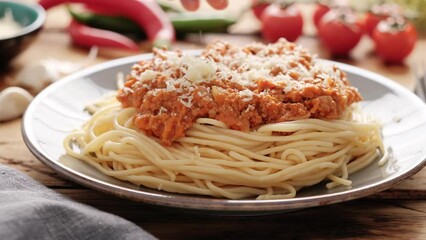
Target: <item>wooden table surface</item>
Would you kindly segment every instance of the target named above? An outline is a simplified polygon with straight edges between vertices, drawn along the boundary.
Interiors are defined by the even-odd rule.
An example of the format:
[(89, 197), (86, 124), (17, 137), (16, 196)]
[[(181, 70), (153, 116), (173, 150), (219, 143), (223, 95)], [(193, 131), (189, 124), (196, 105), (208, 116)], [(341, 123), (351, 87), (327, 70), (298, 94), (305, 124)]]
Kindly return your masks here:
[[(104, 194), (81, 186), (63, 178), (37, 160), (26, 147), (21, 136), (21, 118), (0, 124), (0, 163), (14, 168), (26, 174), (48, 187), (77, 201), (120, 216), (137, 224), (160, 239), (199, 239), (212, 238), (238, 239), (317, 238), (321, 239), (350, 238), (365, 238), (426, 239), (426, 168), (395, 187), (372, 196), (344, 203), (271, 215), (246, 217), (215, 216), (138, 203)], [(34, 43), (12, 63), (7, 72), (0, 74), (0, 89), (6, 87), (8, 78), (12, 78), (24, 65), (48, 58), (54, 58), (67, 61), (79, 61), (87, 55), (88, 50), (72, 46), (64, 28), (69, 19), (61, 8), (49, 12), (47, 25)], [(408, 59), (406, 66), (386, 66), (372, 52), (372, 42), (365, 37), (354, 51), (351, 59), (337, 59), (384, 75), (410, 89), (414, 87), (412, 65), (423, 61), (426, 50), (426, 39), (419, 40), (414, 51)], [(198, 48), (214, 39), (220, 38), (238, 45), (260, 39), (253, 35), (206, 35), (201, 38), (195, 37), (184, 42), (177, 42), (175, 48)], [(326, 52), (322, 50), (314, 37), (303, 37), (297, 42), (313, 52), (317, 52), (320, 57), (329, 58)], [(129, 54), (116, 51), (102, 50), (93, 64)]]

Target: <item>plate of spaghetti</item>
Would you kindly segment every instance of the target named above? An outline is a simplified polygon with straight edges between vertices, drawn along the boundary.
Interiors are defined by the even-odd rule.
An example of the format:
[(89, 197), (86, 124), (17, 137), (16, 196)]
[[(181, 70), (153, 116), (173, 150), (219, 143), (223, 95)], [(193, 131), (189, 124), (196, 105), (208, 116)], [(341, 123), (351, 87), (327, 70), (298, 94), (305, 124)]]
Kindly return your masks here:
[(119, 59), (95, 66), (69, 76), (48, 87), (32, 101), (23, 119), (23, 137), (29, 149), (38, 159), (64, 176), (76, 182), (100, 191), (142, 202), (187, 209), (249, 213), (279, 211), (325, 205), (363, 197), (389, 188), (417, 172), (424, 166), (426, 157), (426, 136), (417, 134), (426, 131), (426, 106), (414, 94), (383, 76), (345, 64), (319, 59), (302, 47), (282, 39), (273, 44), (254, 43), (243, 46), (236, 46), (220, 41), (209, 44), (205, 49), (189, 51), (172, 51), (157, 49), (152, 53)]

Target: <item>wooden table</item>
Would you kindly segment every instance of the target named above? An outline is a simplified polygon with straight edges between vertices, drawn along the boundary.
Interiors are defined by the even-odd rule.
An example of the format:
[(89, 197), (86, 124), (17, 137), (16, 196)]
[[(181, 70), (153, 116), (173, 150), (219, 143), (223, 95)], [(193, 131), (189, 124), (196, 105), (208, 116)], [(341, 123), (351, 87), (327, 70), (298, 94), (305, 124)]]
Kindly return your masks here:
[[(137, 203), (108, 195), (83, 187), (63, 178), (37, 160), (29, 151), (23, 142), (20, 130), (21, 118), (0, 124), (0, 163), (14, 168), (26, 174), (48, 187), (77, 201), (120, 216), (137, 224), (160, 239), (198, 239), (211, 238), (240, 239), (315, 238), (369, 238), (426, 239), (426, 169), (393, 188), (366, 198), (339, 204), (271, 215), (250, 217), (213, 216), (204, 214), (196, 214), (179, 210)], [(6, 87), (6, 78), (12, 78), (24, 65), (47, 58), (54, 58), (70, 61), (78, 61), (84, 58), (88, 51), (84, 49), (73, 47), (63, 29), (68, 20), (62, 9), (49, 12), (47, 25), (34, 44), (14, 61), (8, 71), (0, 75), (0, 88)], [(405, 66), (385, 66), (372, 52), (372, 43), (365, 37), (362, 42), (354, 51), (351, 59), (337, 59), (384, 75), (412, 90), (414, 83), (412, 71), (409, 66), (422, 60), (426, 51), (426, 39), (420, 40)], [(260, 39), (252, 35), (207, 35), (202, 38), (203, 42), (208, 42), (218, 37), (227, 41), (240, 44)], [(318, 52), (320, 57), (329, 57), (325, 51), (319, 48), (316, 38), (304, 37), (297, 42), (314, 52)], [(93, 64), (129, 54), (101, 50), (100, 55)], [(176, 43), (176, 48), (188, 49), (202, 46), (199, 42), (184, 41)]]

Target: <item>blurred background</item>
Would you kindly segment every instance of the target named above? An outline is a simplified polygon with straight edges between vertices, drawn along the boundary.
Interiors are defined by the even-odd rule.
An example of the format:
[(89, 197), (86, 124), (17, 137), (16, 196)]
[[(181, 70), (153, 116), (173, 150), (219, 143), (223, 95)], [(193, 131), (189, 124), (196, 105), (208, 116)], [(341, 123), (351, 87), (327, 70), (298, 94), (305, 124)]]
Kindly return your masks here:
[[(46, 86), (64, 76), (90, 65), (121, 57), (150, 52), (153, 46), (161, 47), (166, 46), (172, 49), (198, 49), (217, 39), (240, 45), (251, 42), (258, 41), (266, 43), (273, 42), (282, 37), (301, 45), (322, 58), (348, 63), (360, 67), (382, 74), (412, 90), (415, 84), (414, 76), (414, 66), (424, 59), (422, 49), (426, 49), (424, 38), (426, 30), (426, 0), (390, 0), (386, 1), (370, 0), (365, 1), (341, 0), (308, 1), (228, 0), (229, 6), (224, 10), (215, 10), (203, 0), (198, 11), (190, 12), (184, 9), (179, 0), (146, 0), (155, 5), (157, 10), (154, 15), (146, 9), (140, 9), (141, 19), (124, 10), (126, 5), (137, 0), (114, 1), (121, 6), (116, 8), (104, 3), (112, 1), (96, 1), (81, 0), (68, 4), (62, 0), (17, 0), (12, 2), (33, 5), (37, 2), (46, 9), (46, 17), (36, 38), (20, 48), (15, 56), (2, 65), (0, 76), (0, 90), (12, 86), (20, 86), (34, 96)], [(176, 35), (176, 40), (164, 39), (153, 40), (151, 33), (158, 21), (172, 24)], [(0, 29), (5, 29), (7, 15), (5, 6), (0, 1)], [(7, 40), (15, 37), (0, 35), (0, 47)], [(24, 13), (16, 11), (12, 17), (16, 22)], [(26, 79), (29, 74), (32, 80)]]

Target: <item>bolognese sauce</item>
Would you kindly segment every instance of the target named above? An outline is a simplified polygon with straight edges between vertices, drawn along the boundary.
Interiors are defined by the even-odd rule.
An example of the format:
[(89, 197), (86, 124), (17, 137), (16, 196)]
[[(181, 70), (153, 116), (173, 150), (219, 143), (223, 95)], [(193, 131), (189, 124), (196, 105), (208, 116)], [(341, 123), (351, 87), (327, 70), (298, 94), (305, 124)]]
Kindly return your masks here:
[(158, 137), (164, 145), (171, 145), (176, 139), (185, 136), (185, 131), (193, 125), (198, 118), (212, 118), (222, 122), (232, 129), (244, 131), (254, 130), (264, 124), (310, 118), (327, 119), (338, 119), (353, 102), (361, 101), (361, 96), (355, 87), (350, 86), (345, 73), (335, 66), (323, 64), (301, 47), (282, 39), (275, 43), (267, 45), (255, 43), (244, 46), (236, 46), (220, 41), (212, 43), (198, 56), (185, 55), (180, 51), (169, 51), (156, 49), (152, 59), (142, 61), (134, 65), (117, 97), (123, 107), (132, 107), (136, 108), (135, 125), (147, 135)]

